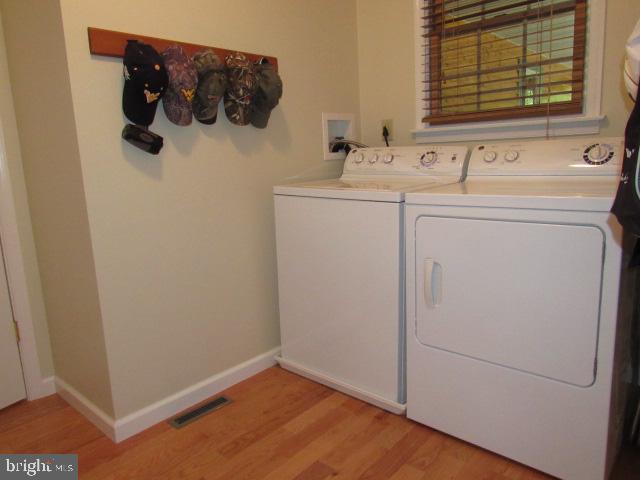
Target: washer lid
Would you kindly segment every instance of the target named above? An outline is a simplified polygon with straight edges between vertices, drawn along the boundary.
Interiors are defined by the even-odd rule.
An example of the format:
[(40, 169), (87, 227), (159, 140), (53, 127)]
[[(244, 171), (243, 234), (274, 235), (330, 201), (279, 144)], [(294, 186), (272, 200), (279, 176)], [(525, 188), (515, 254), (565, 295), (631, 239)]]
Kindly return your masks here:
[(274, 194), (281, 195), (343, 199), (395, 202), (402, 202), (406, 192), (418, 189), (425, 190), (459, 181), (458, 176), (448, 177), (421, 177), (417, 178), (401, 177), (344, 176), (338, 179), (321, 180), (275, 186), (273, 190)]
[(617, 189), (618, 177), (472, 177), (461, 183), (407, 193), (405, 200), (407, 204), (467, 206), (513, 208), (530, 208), (556, 210), (569, 210), (609, 212)]

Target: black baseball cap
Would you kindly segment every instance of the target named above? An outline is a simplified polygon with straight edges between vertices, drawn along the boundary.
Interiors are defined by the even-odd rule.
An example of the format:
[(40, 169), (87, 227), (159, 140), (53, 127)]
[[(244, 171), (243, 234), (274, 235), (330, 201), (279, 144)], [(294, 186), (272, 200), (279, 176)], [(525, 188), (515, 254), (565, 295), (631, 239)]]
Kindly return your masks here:
[(128, 40), (123, 59), (123, 75), (125, 80), (123, 92), (122, 105), (125, 116), (134, 124), (148, 126), (153, 122), (158, 102), (167, 90), (168, 76), (162, 58), (152, 46), (136, 40)]
[(155, 133), (150, 131), (143, 126), (127, 124), (123, 129), (121, 136), (124, 140), (148, 153), (156, 155), (159, 153), (163, 146), (163, 138)]

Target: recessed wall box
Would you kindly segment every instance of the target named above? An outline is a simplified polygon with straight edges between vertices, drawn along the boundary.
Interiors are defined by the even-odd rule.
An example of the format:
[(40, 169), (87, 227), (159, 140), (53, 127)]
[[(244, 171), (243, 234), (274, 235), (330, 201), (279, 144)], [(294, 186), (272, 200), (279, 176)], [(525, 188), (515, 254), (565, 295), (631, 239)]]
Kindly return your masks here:
[(347, 113), (322, 113), (323, 148), (323, 156), (324, 160), (339, 160), (347, 158), (345, 151), (336, 152), (332, 152), (329, 146), (329, 142), (337, 138), (341, 138), (354, 140), (354, 131), (355, 115)]

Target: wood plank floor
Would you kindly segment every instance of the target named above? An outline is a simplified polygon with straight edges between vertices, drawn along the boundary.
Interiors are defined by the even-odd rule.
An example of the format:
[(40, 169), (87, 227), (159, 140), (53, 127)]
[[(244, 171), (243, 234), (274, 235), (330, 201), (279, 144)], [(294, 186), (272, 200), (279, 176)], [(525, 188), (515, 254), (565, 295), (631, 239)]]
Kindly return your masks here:
[[(56, 395), (32, 402), (22, 402), (0, 411), (0, 453), (78, 453), (81, 479), (149, 479), (238, 480), (247, 479), (288, 480), (358, 479), (367, 480), (488, 480), (535, 480), (552, 478), (541, 473), (401, 417), (386, 412), (278, 368), (273, 367), (227, 390), (225, 394), (234, 402), (177, 431), (163, 422), (119, 444), (114, 444), (89, 422)], [(615, 475), (615, 479), (626, 480), (640, 477), (640, 464), (632, 457)]]

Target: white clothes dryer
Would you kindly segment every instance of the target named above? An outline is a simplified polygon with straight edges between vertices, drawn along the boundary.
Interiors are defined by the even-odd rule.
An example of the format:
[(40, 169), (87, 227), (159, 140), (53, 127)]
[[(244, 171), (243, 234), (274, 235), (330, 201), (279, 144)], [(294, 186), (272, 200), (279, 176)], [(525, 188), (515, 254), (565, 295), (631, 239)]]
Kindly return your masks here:
[(403, 194), (413, 189), (459, 182), (465, 173), (468, 149), (460, 146), (370, 148), (352, 150), (346, 158), (342, 178), (274, 186), (281, 344), (281, 355), (276, 359), (283, 367), (395, 413), (405, 412), (404, 253)]
[(624, 400), (622, 384), (624, 336), (629, 320), (620, 318), (618, 308), (622, 259), (622, 230), (610, 212), (622, 160), (622, 140), (617, 138), (588, 141), (571, 139), (482, 145), (473, 150), (465, 183), (406, 194), (407, 312), (407, 414), (410, 418), (563, 479), (600, 480), (606, 478), (619, 444)]

